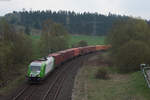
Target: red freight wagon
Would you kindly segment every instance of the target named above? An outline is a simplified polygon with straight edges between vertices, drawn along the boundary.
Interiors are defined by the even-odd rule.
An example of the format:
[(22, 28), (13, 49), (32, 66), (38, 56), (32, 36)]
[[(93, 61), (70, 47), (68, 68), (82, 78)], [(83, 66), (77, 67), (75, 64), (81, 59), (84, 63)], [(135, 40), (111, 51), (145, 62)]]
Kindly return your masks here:
[(80, 49), (78, 48), (73, 48), (74, 50), (74, 57), (81, 55), (80, 54)]
[(100, 46), (102, 47), (102, 50), (107, 50), (108, 48), (108, 47), (104, 45)]
[(88, 48), (89, 52), (93, 52), (96, 51), (96, 46), (88, 46)]
[(96, 51), (96, 46), (91, 46), (91, 48), (92, 52)]
[(84, 55), (84, 48), (83, 47), (79, 47), (80, 53), (80, 55)]
[(85, 46), (85, 50), (86, 54), (90, 53), (90, 49), (91, 49), (88, 45), (86, 48)]
[(65, 49), (66, 55), (66, 60), (68, 60), (72, 58), (73, 58), (74, 54), (74, 53), (73, 49), (67, 49), (66, 51)]
[(63, 51), (57, 52), (60, 53), (63, 57), (63, 62), (67, 61), (68, 59), (68, 54), (66, 53), (69, 53), (65, 50)]
[(82, 55), (89, 53), (89, 51), (90, 51), (88, 47), (80, 47), (81, 52), (81, 56)]
[(75, 55), (75, 49), (73, 48), (69, 49), (66, 50), (69, 52), (69, 58), (73, 58)]
[(63, 61), (63, 56), (59, 53), (54, 53), (50, 54), (47, 56), (52, 56), (56, 59), (55, 60), (54, 62), (56, 66), (60, 65)]
[(96, 51), (103, 50), (103, 45), (96, 45)]
[(96, 45), (96, 51), (102, 50), (106, 50), (112, 46), (99, 45)]

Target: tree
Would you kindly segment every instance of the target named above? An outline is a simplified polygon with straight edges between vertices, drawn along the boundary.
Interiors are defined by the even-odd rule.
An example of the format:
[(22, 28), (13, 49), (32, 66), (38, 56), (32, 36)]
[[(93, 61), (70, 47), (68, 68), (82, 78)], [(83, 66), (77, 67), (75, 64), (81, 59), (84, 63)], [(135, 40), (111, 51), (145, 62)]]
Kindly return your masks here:
[(41, 40), (40, 42), (41, 50), (42, 55), (46, 56), (47, 55), (50, 53), (55, 52), (61, 50), (63, 50), (69, 47), (69, 35), (68, 33), (62, 25), (58, 24), (55, 23), (50, 20), (46, 20), (43, 25)]
[(139, 19), (130, 19), (126, 20), (119, 20), (113, 27), (108, 36), (106, 40), (111, 46), (112, 44), (111, 52), (111, 56), (113, 60), (114, 65), (117, 66), (121, 70), (119, 71), (126, 72), (135, 71), (139, 69), (139, 64), (144, 63), (150, 63), (149, 61), (150, 57), (150, 52), (149, 54), (150, 48), (150, 38), (149, 40), (150, 34), (150, 28), (148, 24), (143, 20)]
[(92, 35), (93, 31), (93, 26), (95, 22), (96, 27), (97, 25), (95, 32), (96, 30), (96, 34), (94, 35), (107, 35), (108, 32), (111, 28), (113, 23), (118, 19), (126, 19), (130, 17), (126, 16), (122, 16), (113, 14), (110, 13), (108, 16), (100, 14), (94, 13), (85, 12), (83, 13), (77, 13), (69, 11), (53, 11), (49, 10), (45, 11), (29, 11), (23, 10), (25, 11), (11, 13), (9, 14), (4, 15), (11, 24), (15, 24), (25, 26), (30, 26), (31, 28), (42, 29), (42, 22), (45, 20), (50, 19), (57, 23), (61, 23), (65, 28), (69, 30), (67, 31), (73, 34), (81, 34)]
[(27, 27), (26, 25), (25, 29), (25, 33), (28, 35), (30, 35), (31, 30), (28, 25)]
[(6, 20), (2, 20), (1, 22), (0, 20), (0, 76), (0, 80), (7, 80), (13, 73), (17, 73), (24, 65), (22, 64), (25, 64), (32, 59), (32, 44), (30, 39), (23, 33), (15, 31), (15, 28), (11, 25), (8, 24)]

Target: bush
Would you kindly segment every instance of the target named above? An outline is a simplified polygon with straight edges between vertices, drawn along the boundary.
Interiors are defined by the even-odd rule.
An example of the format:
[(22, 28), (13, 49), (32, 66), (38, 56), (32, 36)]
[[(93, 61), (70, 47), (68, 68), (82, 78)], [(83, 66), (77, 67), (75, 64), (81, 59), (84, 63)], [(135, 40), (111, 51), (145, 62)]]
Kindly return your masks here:
[(136, 71), (140, 69), (139, 65), (142, 63), (146, 63), (149, 64), (150, 62), (150, 47), (146, 44), (144, 42), (138, 41), (134, 41), (132, 40), (128, 42), (124, 45), (122, 46), (117, 50), (120, 52), (116, 53), (115, 57), (114, 57), (116, 62), (114, 63), (117, 64), (120, 71), (120, 72), (124, 72), (123, 73)]
[(106, 69), (102, 67), (103, 68), (99, 68), (96, 74), (96, 78), (99, 79), (108, 79), (109, 78), (108, 73)]
[(87, 41), (82, 40), (77, 43), (71, 46), (74, 47), (81, 47), (88, 46), (88, 45)]

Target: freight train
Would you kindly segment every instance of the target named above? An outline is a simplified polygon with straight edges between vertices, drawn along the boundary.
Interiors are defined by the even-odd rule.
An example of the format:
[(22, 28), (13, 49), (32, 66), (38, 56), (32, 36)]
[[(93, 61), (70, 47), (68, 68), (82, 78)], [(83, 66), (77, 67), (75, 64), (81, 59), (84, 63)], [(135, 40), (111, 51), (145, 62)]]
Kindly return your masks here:
[(110, 46), (102, 45), (97, 45), (95, 46), (90, 46), (75, 48), (73, 48), (65, 50), (50, 54), (46, 57), (44, 57), (40, 59), (33, 61), (29, 64), (27, 74), (27, 80), (30, 82), (38, 82), (42, 80), (57, 67), (63, 63), (69, 60), (79, 56), (85, 55), (89, 53), (99, 51), (104, 51), (111, 47)]

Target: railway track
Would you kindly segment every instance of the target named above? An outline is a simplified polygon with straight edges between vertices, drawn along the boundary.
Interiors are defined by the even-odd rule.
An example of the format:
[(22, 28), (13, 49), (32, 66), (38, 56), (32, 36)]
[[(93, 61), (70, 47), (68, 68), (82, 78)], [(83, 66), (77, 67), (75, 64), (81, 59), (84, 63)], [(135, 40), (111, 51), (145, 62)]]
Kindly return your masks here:
[(30, 86), (29, 85), (27, 86), (22, 89), (21, 90), (17, 95), (13, 97), (13, 100), (17, 100), (17, 98), (19, 98)]
[[(34, 87), (37, 85), (29, 85), (27, 86), (22, 89), (21, 90), (14, 98), (13, 96), (13, 100), (29, 100), (34, 92), (38, 87)], [(64, 79), (65, 78), (61, 79), (63, 78), (60, 78), (61, 74), (69, 67), (65, 67), (67, 68), (64, 68), (61, 72), (57, 73), (56, 79), (53, 81), (51, 85), (49, 85), (48, 89), (42, 100), (46, 100), (46, 98), (49, 93), (57, 81), (58, 83), (59, 79), (61, 81), (62, 80), (63, 82)], [(27, 94), (29, 95), (24, 96), (24, 93), (29, 89), (30, 89), (30, 93)], [(56, 98), (56, 97), (55, 96), (55, 98)]]
[[(81, 67), (84, 60), (85, 59), (90, 55), (93, 55), (91, 54), (88, 55), (79, 57), (70, 61), (63, 65), (52, 73), (49, 77), (47, 77), (48, 79), (44, 81), (44, 83), (40, 85), (28, 85), (23, 88), (16, 94), (11, 97), (11, 98), (5, 100), (70, 100), (72, 99), (62, 99), (62, 98), (60, 99), (59, 95), (62, 93), (62, 89), (64, 89), (64, 87), (69, 88), (71, 87), (68, 87), (64, 86), (64, 83), (66, 83), (65, 85), (69, 84), (69, 80), (70, 81), (68, 78), (70, 77), (71, 80), (72, 76), (75, 76), (76, 73), (79, 67)], [(68, 90), (65, 91), (68, 92), (72, 89), (68, 89)], [(74, 82), (70, 83), (71, 84)], [(75, 74), (73, 75), (71, 74)]]
[[(51, 100), (56, 100), (57, 97), (60, 90), (62, 86), (61, 82), (62, 83), (63, 83), (65, 79), (66, 74), (65, 71), (69, 72), (67, 71), (70, 69), (68, 65), (66, 68), (65, 67), (61, 73), (59, 73), (59, 74), (50, 86), (49, 86), (47, 91), (44, 96), (42, 100), (46, 100), (47, 98), (54, 98)], [(48, 94), (52, 93), (51, 94), (51, 95)], [(54, 91), (52, 90), (55, 89)], [(63, 75), (63, 73), (64, 73), (64, 74)], [(61, 75), (62, 75), (62, 76), (61, 77)], [(50, 97), (50, 96), (51, 96), (52, 97)]]

